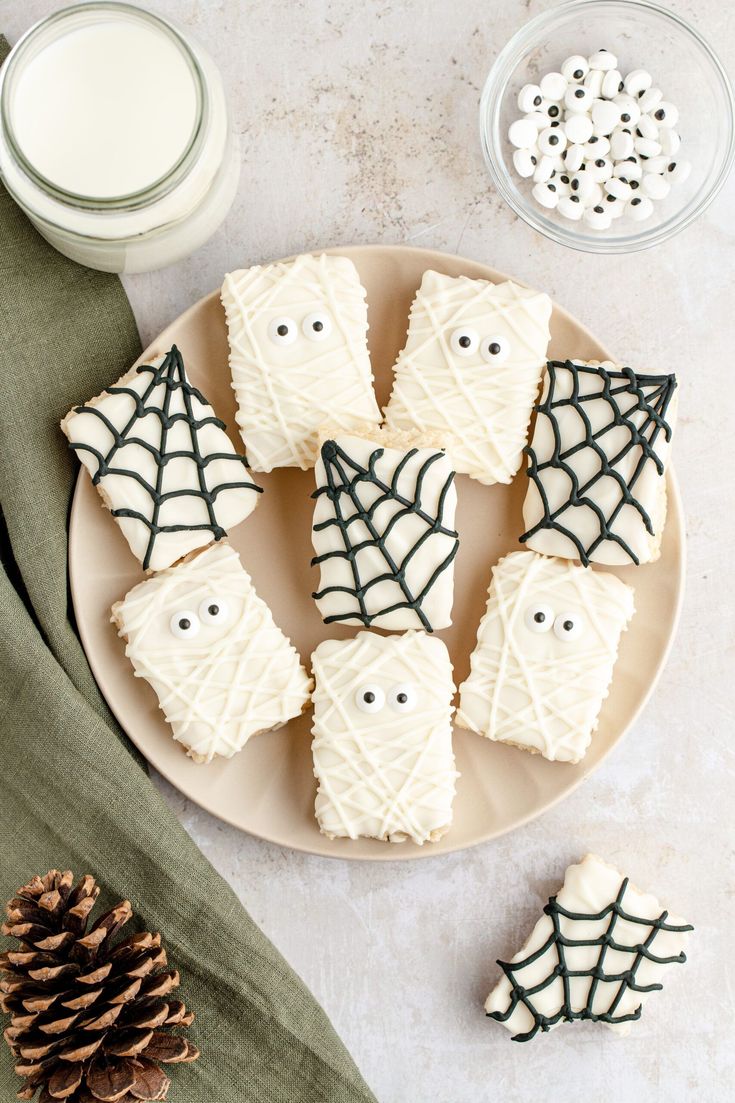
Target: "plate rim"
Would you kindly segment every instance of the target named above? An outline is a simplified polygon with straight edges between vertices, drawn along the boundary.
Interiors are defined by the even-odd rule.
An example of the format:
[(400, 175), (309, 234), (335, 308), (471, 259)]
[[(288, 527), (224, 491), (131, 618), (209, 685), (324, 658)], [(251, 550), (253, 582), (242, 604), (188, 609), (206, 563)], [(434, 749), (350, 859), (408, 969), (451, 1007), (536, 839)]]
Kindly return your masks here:
[[(77, 629), (87, 661), (100, 694), (125, 735), (143, 756), (148, 767), (153, 769), (184, 797), (217, 819), (254, 838), (298, 852), (339, 861), (368, 862), (435, 860), (493, 841), (520, 829), (549, 812), (574, 792), (595, 773), (628, 735), (649, 703), (669, 659), (678, 631), (686, 588), (687, 546), (681, 494), (673, 463), (668, 463), (666, 472), (668, 501), (666, 524), (675, 524), (677, 528), (679, 569), (676, 578), (676, 601), (669, 635), (646, 691), (625, 726), (592, 767), (580, 770), (579, 776), (555, 796), (508, 826), (490, 831), (471, 841), (462, 841), (454, 845), (448, 840), (439, 852), (428, 846), (404, 847), (387, 843), (374, 853), (340, 853), (328, 847), (334, 842), (319, 834), (316, 838), (325, 842), (320, 849), (261, 831), (252, 831), (238, 823), (231, 816), (216, 810), (201, 799), (184, 791), (157, 765), (150, 761), (145, 747), (128, 729), (122, 717), (108, 699), (98, 676), (98, 667), (86, 629), (84, 616), (80, 617), (77, 580), (73, 564), (73, 549), (82, 530), (81, 485), (91, 477), (81, 464), (74, 483), (69, 519), (67, 549), (67, 573)], [(464, 262), (484, 270), (495, 277), (492, 282), (508, 280), (525, 287), (532, 286), (481, 261), (443, 251), (399, 244), (361, 244), (352, 246), (341, 245), (311, 250), (312, 255), (371, 254), (390, 252), (412, 252), (422, 257), (451, 261), (453, 265)], [(164, 335), (187, 320), (206, 303), (221, 296), (219, 289), (215, 289), (199, 298), (161, 330), (142, 352), (131, 367), (144, 363), (154, 354)], [(606, 359), (617, 362), (607, 348), (586, 326), (550, 296), (554, 309), (595, 344), (602, 348)], [(288, 257), (256, 262), (264, 264), (286, 262), (300, 254), (293, 254)]]

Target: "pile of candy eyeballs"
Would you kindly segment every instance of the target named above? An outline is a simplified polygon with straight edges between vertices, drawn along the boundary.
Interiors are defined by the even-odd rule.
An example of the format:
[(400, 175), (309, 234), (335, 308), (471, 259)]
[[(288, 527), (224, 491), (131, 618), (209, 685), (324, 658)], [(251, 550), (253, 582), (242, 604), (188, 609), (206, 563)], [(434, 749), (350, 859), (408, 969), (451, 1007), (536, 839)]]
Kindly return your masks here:
[(508, 137), (515, 150), (512, 161), (520, 177), (533, 179), (532, 195), (538, 204), (576, 222), (581, 220), (593, 230), (606, 231), (614, 219), (624, 215), (640, 223), (652, 215), (654, 201), (666, 199), (672, 185), (685, 180), (692, 169), (689, 162), (675, 159), (681, 143), (676, 127), (680, 113), (674, 104), (666, 101), (649, 72), (639, 68), (622, 77), (615, 54), (603, 49), (586, 58), (578, 54), (565, 59), (560, 72), (547, 72), (537, 84), (526, 84), (519, 93), (518, 106), (524, 114), (509, 127)]

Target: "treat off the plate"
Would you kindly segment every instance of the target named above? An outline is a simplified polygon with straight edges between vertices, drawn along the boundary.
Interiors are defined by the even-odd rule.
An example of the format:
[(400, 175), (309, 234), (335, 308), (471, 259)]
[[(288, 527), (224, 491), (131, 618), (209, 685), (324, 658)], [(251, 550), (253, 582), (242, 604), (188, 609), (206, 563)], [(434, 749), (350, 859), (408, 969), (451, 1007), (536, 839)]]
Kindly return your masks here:
[(457, 496), (451, 464), (444, 452), (434, 447), (421, 447), (410, 435), (376, 430), (368, 434), (340, 434), (323, 438), (315, 471), (316, 485), (312, 540), (315, 553), (312, 563), (320, 568), (319, 588), (313, 595), (325, 623), (340, 622), (400, 631), (413, 628), (440, 629), (451, 624), (454, 564), (459, 542), (454, 523)]
[(498, 284), (463, 276), (451, 277), (428, 269), (412, 304), (407, 341), (397, 360), (392, 394), (385, 412), (386, 425), (393, 430), (420, 432), (446, 448), (456, 471), (466, 473), (483, 483), (509, 483), (520, 467), (533, 405), (536, 399), (547, 352), (551, 303), (548, 296), (508, 281)]
[(586, 752), (612, 677), (619, 640), (634, 611), (632, 588), (611, 574), (585, 568), (569, 561), (521, 551), (508, 554), (493, 569), (486, 611), (480, 624), (469, 676), (461, 685), (457, 723), (493, 740), (510, 743), (554, 761), (578, 762)]
[(139, 583), (112, 610), (112, 619), (127, 642), (126, 653), (137, 675), (150, 683), (175, 737), (197, 762), (209, 762), (216, 755), (231, 757), (255, 734), (275, 728), (300, 714), (309, 702), (311, 682), (293, 646), (273, 620), (270, 609), (257, 594), (233, 547), (222, 541)]
[(327, 423), (343, 430), (380, 422), (366, 338), (368, 328), (366, 295), (353, 262), (345, 257), (322, 254), (228, 273), (221, 289), (228, 330), (232, 379), (238, 405), (237, 420), (254, 470), (266, 472), (279, 467), (311, 468), (316, 460), (318, 428)]
[(386, 637), (374, 632), (361, 632), (353, 639), (324, 641), (311, 656), (315, 675), (313, 741), (314, 772), (319, 782), (315, 812), (322, 832), (330, 838), (366, 836), (398, 843), (410, 839), (418, 844), (439, 839), (449, 829), (457, 775), (452, 748), (452, 667), (445, 643), (422, 632), (410, 631), (403, 635)]
[(546, 554), (612, 565), (648, 563), (659, 558), (666, 515), (666, 472), (676, 411), (676, 377), (671, 374), (645, 374), (607, 362), (549, 361), (532, 439), (527, 451), (529, 483), (523, 509), (525, 532), (520, 538), (529, 548)]
[(550, 899), (524, 946), (509, 962), (498, 961), (504, 975), (486, 999), (485, 1012), (506, 1027), (516, 1041), (524, 1042), (563, 1023), (584, 1020), (605, 1023), (615, 1034), (628, 1035), (650, 993), (662, 989), (662, 979), (672, 965), (686, 962), (684, 950), (692, 926), (663, 907), (653, 895), (641, 891), (616, 869), (591, 853), (567, 869), (562, 889)]
[(181, 352), (174, 346), (165, 356), (135, 368), (95, 398), (71, 410), (60, 424), (71, 446), (89, 472), (103, 500), (118, 523), (132, 551), (146, 569), (162, 570), (193, 550), (225, 536), (230, 529), (247, 517), (257, 504), (260, 488), (252, 481), (245, 457), (236, 453), (223, 425), (199, 390), (188, 381)]

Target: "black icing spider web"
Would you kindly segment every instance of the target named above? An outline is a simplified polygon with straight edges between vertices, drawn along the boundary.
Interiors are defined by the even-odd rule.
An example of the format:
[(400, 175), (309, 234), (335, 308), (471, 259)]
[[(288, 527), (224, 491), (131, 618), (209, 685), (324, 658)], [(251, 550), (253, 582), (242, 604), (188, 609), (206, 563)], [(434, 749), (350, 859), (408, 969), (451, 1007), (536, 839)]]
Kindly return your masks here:
[[(92, 478), (94, 486), (106, 475), (132, 479), (151, 496), (151, 516), (127, 507), (111, 509), (113, 517), (138, 519), (150, 531), (143, 563), (145, 570), (149, 565), (158, 534), (195, 530), (209, 530), (216, 541), (227, 535), (217, 520), (215, 505), (217, 498), (223, 491), (242, 488), (262, 492), (261, 488), (247, 478), (208, 485), (207, 466), (217, 460), (232, 462), (239, 471), (247, 467), (247, 457), (231, 452), (202, 452), (198, 435), (203, 426), (213, 425), (224, 431), (226, 424), (212, 414), (198, 418), (194, 402), (205, 408), (209, 405), (202, 393), (188, 381), (181, 353), (174, 344), (159, 366), (141, 365), (136, 373), (151, 376), (142, 394), (127, 386), (111, 386), (103, 393), (111, 395), (127, 395), (134, 402), (134, 409), (128, 421), (119, 430), (98, 407), (82, 405), (73, 412), (93, 415), (103, 423), (114, 440), (106, 455), (87, 442), (70, 442), (71, 449), (88, 451), (97, 459), (98, 467)], [(208, 520), (202, 523), (160, 524), (161, 507), (168, 501), (186, 497), (198, 498), (205, 504)], [(194, 465), (196, 485), (164, 492), (163, 487), (165, 466), (173, 459), (186, 459)], [(145, 449), (153, 458), (157, 467), (155, 486), (148, 482), (140, 472), (124, 466), (123, 455), (126, 448), (133, 445)], [(190, 448), (167, 450), (167, 437), (172, 425), (184, 421), (190, 430)], [(158, 447), (134, 434), (136, 423), (147, 417), (157, 418), (160, 424), (160, 437)], [(170, 413), (172, 398), (178, 391), (182, 396), (184, 411)], [(158, 389), (165, 387), (163, 401), (159, 401)]]
[[(637, 511), (650, 535), (654, 535), (651, 519), (644, 507), (634, 496), (634, 488), (646, 466), (653, 462), (660, 477), (665, 468), (656, 450), (656, 442), (662, 432), (668, 442), (671, 438), (671, 428), (665, 419), (676, 385), (675, 375), (641, 375), (626, 367), (618, 371), (609, 371), (601, 366), (580, 365), (568, 360), (547, 362), (549, 384), (547, 397), (535, 406), (537, 414), (548, 418), (553, 434), (553, 450), (549, 458), (540, 460), (532, 444), (524, 448), (531, 461), (527, 473), (537, 488), (543, 512), (539, 521), (519, 538), (523, 543), (542, 529), (554, 529), (573, 542), (582, 563), (587, 566), (598, 547), (605, 541), (617, 543), (637, 566), (639, 559), (615, 528), (615, 523), (624, 506), (629, 505)], [(597, 516), (599, 533), (586, 548), (577, 534), (565, 526), (562, 519), (565, 512), (580, 507), (587, 507)], [(562, 469), (570, 480), (571, 491), (568, 499), (552, 511), (544, 484), (544, 472), (549, 469)], [(570, 407), (575, 411), (584, 428), (584, 440), (564, 449), (557, 411), (566, 412)], [(619, 500), (607, 517), (594, 498), (594, 487), (604, 477), (614, 479), (620, 490)], [(573, 458), (584, 449), (592, 449), (599, 460), (599, 470), (582, 484), (573, 466)], [(604, 402), (609, 408), (609, 420), (593, 433), (585, 404)], [(629, 434), (626, 443), (612, 456), (605, 449), (605, 434), (622, 427)], [(640, 450), (640, 456), (632, 473), (626, 480), (617, 467), (634, 447)], [(580, 393), (581, 376), (597, 376), (602, 382), (602, 389), (589, 394)], [(568, 373), (571, 378), (571, 393), (561, 398), (555, 396), (560, 373)], [(634, 423), (633, 414), (644, 414), (639, 426)]]
[[(646, 993), (663, 989), (661, 983), (641, 984), (636, 983), (636, 973), (643, 959), (662, 965), (686, 962), (684, 951), (674, 956), (657, 956), (651, 948), (660, 930), (681, 933), (694, 930), (691, 925), (675, 925), (667, 923), (668, 912), (664, 910), (656, 919), (638, 917), (623, 909), (622, 902), (630, 880), (624, 878), (615, 901), (596, 914), (570, 912), (559, 905), (556, 897), (551, 897), (543, 912), (552, 918), (553, 929), (543, 945), (523, 960), (512, 962), (497, 961), (511, 985), (510, 1003), (506, 1011), (487, 1012), (488, 1016), (500, 1022), (506, 1022), (521, 1002), (533, 1017), (534, 1025), (530, 1030), (513, 1036), (512, 1041), (527, 1042), (540, 1031), (546, 1032), (561, 1021), (588, 1021), (615, 1024), (639, 1020), (642, 1009), (641, 1005), (629, 1013), (616, 1013), (626, 991)], [(542, 1015), (534, 1005), (533, 997), (551, 985), (557, 978), (561, 978), (563, 989), (563, 1001), (558, 1011), (550, 1016)], [(610, 917), (604, 933), (594, 938), (573, 938), (561, 933), (560, 916), (574, 922), (600, 922)], [(527, 988), (517, 983), (514, 974), (542, 958), (547, 952), (554, 963), (544, 980)], [(569, 969), (565, 951), (571, 947), (598, 946), (600, 951), (594, 968), (586, 970)], [(618, 918), (648, 929), (648, 933), (642, 941), (632, 944), (617, 942), (614, 935)], [(570, 978), (588, 978), (590, 982), (586, 1003), (582, 1010), (574, 1010), (571, 1005)], [(608, 949), (631, 955), (630, 968), (619, 973), (605, 973), (604, 966)], [(592, 1009), (600, 983), (618, 984), (618, 988), (605, 1012), (595, 1013)]]
[[(385, 450), (377, 447), (370, 455), (367, 467), (354, 460), (332, 439), (322, 444), (321, 453), (326, 475), (326, 485), (318, 488), (311, 497), (328, 496), (335, 515), (315, 525), (315, 533), (334, 526), (339, 529), (344, 548), (317, 555), (312, 560), (312, 565), (319, 565), (331, 559), (343, 559), (349, 561), (354, 587), (335, 585), (325, 587), (311, 595), (317, 600), (330, 593), (343, 592), (354, 599), (356, 607), (324, 618), (325, 623), (357, 618), (366, 628), (377, 618), (402, 608), (412, 609), (425, 629), (431, 633), (432, 626), (422, 606), (423, 601), (441, 574), (452, 562), (458, 551), (458, 532), (443, 525), (443, 520), (446, 497), (454, 480), (454, 471), (449, 473), (438, 496), (436, 513), (432, 515), (422, 506), (422, 491), (425, 480), (433, 465), (445, 456), (439, 451), (427, 457), (418, 470), (413, 495), (409, 498), (398, 488), (403, 471), (419, 450), (415, 448), (406, 451), (397, 464), (388, 484), (377, 475), (375, 468)], [(411, 564), (419, 550), (437, 533), (452, 539), (451, 547), (417, 593), (412, 592), (407, 576)], [(400, 560), (390, 542), (391, 533), (407, 515), (417, 518), (424, 523), (423, 532)], [(366, 597), (372, 588), (388, 580), (398, 584), (402, 599), (373, 613), (368, 611)], [(365, 581), (360, 576), (358, 560), (361, 551), (373, 547), (379, 549), (387, 569)], [(395, 503), (398, 507), (380, 532), (375, 523), (375, 513), (387, 502)], [(380, 491), (368, 507), (360, 500), (361, 489), (368, 485)], [(355, 524), (369, 532), (366, 539), (353, 543), (349, 528)]]

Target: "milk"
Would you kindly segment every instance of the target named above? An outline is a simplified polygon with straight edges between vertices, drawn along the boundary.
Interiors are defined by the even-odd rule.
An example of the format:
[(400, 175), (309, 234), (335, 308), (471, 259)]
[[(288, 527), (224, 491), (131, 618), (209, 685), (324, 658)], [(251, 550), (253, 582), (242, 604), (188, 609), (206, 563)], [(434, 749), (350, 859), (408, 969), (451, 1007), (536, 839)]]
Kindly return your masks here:
[(89, 266), (115, 272), (141, 272), (166, 265), (192, 253), (214, 233), (228, 211), (236, 191), (240, 167), (237, 134), (230, 121), (221, 77), (210, 56), (185, 33), (152, 13), (115, 0), (95, 0), (56, 12), (30, 29), (16, 45), (0, 70), (0, 175), (8, 191), (50, 243), (71, 258)]
[(193, 70), (176, 41), (153, 25), (117, 19), (72, 29), (41, 49), (25, 66), (15, 85), (12, 104), (13, 125), (17, 144), (33, 169), (57, 187), (85, 197), (109, 198), (128, 195), (143, 190), (164, 176), (178, 162), (191, 140), (197, 116), (197, 91)]

